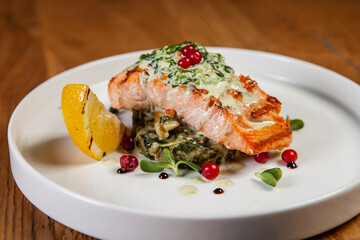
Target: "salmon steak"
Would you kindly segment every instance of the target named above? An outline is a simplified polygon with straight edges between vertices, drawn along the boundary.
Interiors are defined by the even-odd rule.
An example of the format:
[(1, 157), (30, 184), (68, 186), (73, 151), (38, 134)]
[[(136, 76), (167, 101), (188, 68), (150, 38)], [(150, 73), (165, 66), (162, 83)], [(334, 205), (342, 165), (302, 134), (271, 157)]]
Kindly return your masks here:
[(257, 82), (246, 76), (236, 75), (233, 69), (225, 63), (224, 57), (216, 53), (210, 53), (200, 44), (189, 42), (179, 44), (169, 45), (150, 53), (141, 55), (138, 61), (111, 79), (108, 86), (108, 92), (112, 107), (116, 109), (125, 109), (146, 112), (159, 112), (172, 115), (185, 124), (204, 135), (215, 143), (224, 145), (228, 150), (237, 150), (247, 154), (252, 155), (289, 146), (292, 140), (292, 133), (289, 120), (285, 120), (279, 114), (281, 110), (281, 102), (275, 97), (269, 95), (259, 88)]

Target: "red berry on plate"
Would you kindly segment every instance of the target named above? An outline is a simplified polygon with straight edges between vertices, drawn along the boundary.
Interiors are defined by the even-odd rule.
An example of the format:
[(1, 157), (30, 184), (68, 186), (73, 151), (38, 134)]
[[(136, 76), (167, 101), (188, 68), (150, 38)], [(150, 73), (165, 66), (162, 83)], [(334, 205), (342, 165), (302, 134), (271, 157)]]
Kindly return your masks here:
[(138, 160), (135, 156), (129, 155), (128, 159), (129, 161), (128, 169), (126, 170), (131, 171), (132, 171), (136, 169), (138, 165)]
[(253, 156), (254, 160), (259, 163), (265, 163), (269, 158), (269, 153), (267, 152), (263, 152), (258, 154), (257, 154)]
[(190, 54), (188, 57), (189, 57), (192, 63), (193, 64), (197, 64), (201, 62), (202, 58), (202, 56), (200, 52), (196, 50), (191, 53)]
[(128, 156), (130, 155), (122, 155), (120, 158), (120, 167), (121, 165), (122, 172), (126, 172), (128, 168), (129, 164), (129, 161)]
[(124, 149), (128, 151), (132, 151), (135, 147), (135, 145), (134, 138), (132, 136), (128, 136), (124, 135), (122, 140), (122, 144), (121, 144)]
[(181, 53), (185, 56), (189, 56), (191, 52), (192, 52), (196, 49), (191, 45), (187, 45), (183, 47), (181, 51)]
[(211, 180), (216, 178), (219, 174), (219, 168), (217, 164), (211, 162), (207, 162), (209, 163), (204, 164), (202, 168), (202, 175), (207, 179)]
[(120, 164), (122, 171), (122, 172), (126, 172), (135, 170), (138, 165), (138, 160), (135, 156), (129, 155), (122, 155), (120, 158)]
[(281, 155), (282, 160), (287, 163), (291, 162), (295, 162), (297, 160), (298, 156), (296, 151), (292, 149), (288, 149), (284, 151), (283, 151)]
[(181, 68), (185, 69), (189, 68), (192, 64), (191, 60), (187, 57), (185, 57), (181, 58), (178, 62), (178, 66), (183, 67)]

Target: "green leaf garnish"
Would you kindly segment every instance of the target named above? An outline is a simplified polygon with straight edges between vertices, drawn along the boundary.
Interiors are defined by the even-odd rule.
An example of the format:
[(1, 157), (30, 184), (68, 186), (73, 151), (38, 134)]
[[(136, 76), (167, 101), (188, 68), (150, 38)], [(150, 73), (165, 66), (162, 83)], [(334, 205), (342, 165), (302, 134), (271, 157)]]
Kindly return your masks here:
[(255, 176), (259, 177), (263, 182), (273, 187), (276, 187), (276, 180), (272, 174), (264, 172), (260, 173), (255, 173)]
[(187, 161), (181, 160), (176, 163), (172, 152), (168, 149), (164, 149), (164, 156), (167, 161), (168, 162), (154, 162), (146, 160), (141, 160), (140, 163), (140, 167), (142, 171), (147, 172), (161, 172), (164, 168), (168, 168), (173, 170), (176, 176), (180, 176), (179, 167), (179, 165), (184, 164), (188, 166), (197, 172), (200, 173), (202, 168), (198, 165), (194, 163)]
[(294, 119), (290, 121), (290, 126), (293, 131), (298, 130), (304, 127), (304, 122), (302, 120), (298, 119)]
[(153, 162), (146, 160), (141, 160), (140, 163), (140, 167), (142, 171), (147, 172), (160, 172), (165, 168), (167, 168), (169, 164), (165, 162)]
[(270, 174), (277, 180), (275, 181), (279, 181), (282, 176), (282, 172), (280, 168), (271, 168), (273, 169), (268, 169), (263, 172), (271, 173)]
[(263, 182), (273, 187), (276, 187), (277, 181), (281, 178), (282, 174), (282, 172), (280, 168), (271, 168), (273, 169), (268, 169), (260, 173), (256, 172), (255, 175), (256, 176), (260, 178)]
[(180, 164), (184, 164), (188, 166), (194, 170), (195, 171), (201, 173), (202, 168), (198, 165), (194, 163), (187, 161), (180, 160), (182, 161), (178, 161), (176, 165), (179, 166)]
[(290, 120), (290, 117), (287, 115), (285, 119), (285, 121), (291, 120), (290, 121), (290, 126), (293, 132), (294, 131), (298, 130), (304, 127), (304, 122), (300, 119), (294, 119)]
[(165, 150), (164, 148), (164, 156), (167, 161), (172, 165), (176, 164), (175, 163), (175, 160), (173, 155), (171, 151), (170, 150), (166, 148)]

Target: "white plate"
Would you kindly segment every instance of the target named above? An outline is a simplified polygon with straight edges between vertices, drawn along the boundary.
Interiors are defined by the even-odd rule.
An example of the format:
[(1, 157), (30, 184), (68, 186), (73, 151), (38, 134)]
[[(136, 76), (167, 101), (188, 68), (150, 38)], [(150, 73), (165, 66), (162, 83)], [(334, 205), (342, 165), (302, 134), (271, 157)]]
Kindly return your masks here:
[[(277, 97), (283, 104), (282, 115), (304, 120), (305, 128), (294, 133), (292, 147), (299, 153), (298, 168), (293, 170), (286, 168), (278, 155), (273, 157), (264, 165), (258, 164), (250, 158), (245, 161), (245, 169), (227, 177), (234, 183), (229, 187), (224, 187), (225, 193), (216, 196), (212, 191), (217, 187), (215, 181), (198, 184), (192, 182), (195, 172), (178, 178), (172, 176), (166, 180), (159, 179), (157, 174), (147, 174), (138, 169), (134, 172), (120, 175), (115, 172), (119, 165), (110, 167), (87, 157), (75, 147), (69, 137), (61, 115), (60, 100), (62, 87), (69, 83), (87, 83), (103, 102), (108, 106), (107, 83), (110, 78), (137, 60), (141, 52), (119, 55), (88, 63), (60, 74), (43, 83), (26, 96), (13, 113), (8, 130), (8, 136), (12, 171), (17, 184), (26, 197), (43, 212), (66, 226), (95, 237), (109, 239), (121, 238), (126, 239), (235, 239), (283, 239), (304, 238), (323, 232), (348, 220), (360, 213), (360, 87), (355, 83), (333, 72), (312, 64), (287, 57), (262, 52), (224, 48), (208, 48), (213, 52), (218, 52), (224, 55), (228, 64), (239, 73), (252, 76), (266, 92)], [(264, 184), (253, 175), (257, 170), (279, 166), (283, 171), (283, 177), (274, 189)], [(199, 191), (193, 195), (181, 195), (177, 189), (185, 184), (195, 185)], [(112, 155), (117, 158), (121, 155), (117, 152)]]

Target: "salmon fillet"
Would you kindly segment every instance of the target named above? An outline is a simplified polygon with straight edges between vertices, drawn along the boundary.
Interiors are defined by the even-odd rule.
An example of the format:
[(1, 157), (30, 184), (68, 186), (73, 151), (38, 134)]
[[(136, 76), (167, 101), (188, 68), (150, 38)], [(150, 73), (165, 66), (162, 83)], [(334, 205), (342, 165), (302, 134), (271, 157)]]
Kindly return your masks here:
[(239, 108), (240, 114), (228, 106), (223, 106), (222, 102), (217, 98), (213, 96), (209, 96), (209, 91), (193, 84), (184, 84), (174, 87), (170, 84), (166, 83), (167, 75), (163, 74), (159, 77), (150, 81), (145, 82), (141, 82), (140, 77), (141, 74), (146, 74), (146, 71), (138, 66), (134, 66), (125, 70), (111, 79), (108, 86), (108, 92), (112, 107), (116, 109), (131, 109), (148, 112), (156, 110), (165, 112), (168, 108), (176, 111), (176, 117), (196, 130), (203, 133), (207, 137), (217, 143), (223, 144), (226, 148), (238, 150), (247, 154), (252, 155), (284, 147), (288, 147), (292, 140), (292, 132), (290, 126), (290, 121), (285, 121), (283, 117), (279, 116), (281, 105), (280, 101), (274, 97), (270, 96), (260, 89), (257, 83), (248, 77), (240, 75), (235, 77), (241, 84), (244, 89), (258, 98), (258, 102), (249, 104), (244, 101), (244, 94), (234, 89), (227, 89), (224, 95), (232, 101), (236, 101), (236, 108)]

